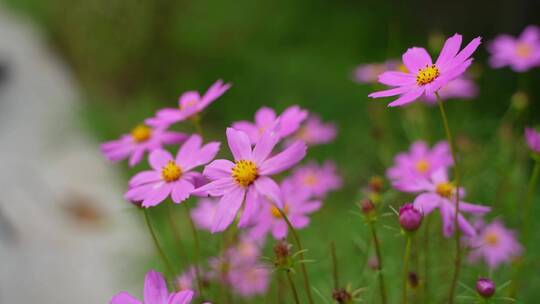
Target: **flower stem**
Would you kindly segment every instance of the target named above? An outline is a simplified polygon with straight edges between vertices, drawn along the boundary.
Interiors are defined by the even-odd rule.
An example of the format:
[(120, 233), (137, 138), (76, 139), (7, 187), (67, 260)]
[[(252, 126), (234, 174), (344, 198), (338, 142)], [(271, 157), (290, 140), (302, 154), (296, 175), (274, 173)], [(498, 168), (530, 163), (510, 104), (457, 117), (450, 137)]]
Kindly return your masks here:
[(178, 250), (180, 254), (180, 257), (185, 266), (186, 265), (188, 264), (188, 259), (185, 251), (183, 242), (180, 233), (173, 216), (173, 211), (169, 204), (166, 204), (168, 209), (167, 211), (169, 223), (170, 224), (174, 239), (178, 246)]
[(387, 299), (386, 290), (384, 282), (384, 277), (382, 271), (383, 267), (381, 254), (380, 249), (380, 245), (374, 224), (372, 223), (374, 222), (369, 222), (369, 224), (374, 244), (377, 259), (378, 263), (378, 270), (379, 284), (381, 299), (382, 304), (387, 304)]
[(296, 304), (300, 304), (300, 303), (297, 292), (294, 282), (291, 276), (290, 271), (286, 270), (286, 274), (291, 290)]
[(411, 237), (407, 234), (406, 247), (404, 257), (403, 281), (402, 298), (402, 302), (403, 304), (407, 304), (408, 300), (407, 296), (408, 276), (409, 261), (411, 248)]
[(336, 291), (339, 287), (339, 281), (338, 268), (336, 252), (335, 243), (333, 240), (330, 245), (331, 249), (332, 264), (333, 274), (334, 288)]
[(203, 289), (202, 282), (200, 274), (199, 266), (200, 256), (200, 251), (199, 240), (196, 227), (192, 219), (189, 211), (189, 207), (185, 201), (182, 205), (185, 205), (185, 211), (191, 230), (193, 236), (194, 246), (194, 256), (195, 272), (198, 289), (199, 295), (202, 299), (203, 295)]
[(428, 288), (430, 264), (430, 257), (429, 253), (430, 251), (429, 242), (430, 232), (429, 230), (431, 222), (431, 217), (428, 217), (426, 223), (425, 227), (424, 246), (424, 273), (423, 296), (423, 302), (425, 303), (429, 303), (429, 290)]
[(151, 223), (147, 208), (143, 208), (144, 218), (145, 216), (145, 222), (150, 233), (154, 244), (163, 263), (167, 271), (171, 277), (174, 276), (174, 271), (161, 246), (160, 245), (155, 232), (151, 224)]
[(200, 114), (196, 114), (192, 119), (194, 125), (197, 133), (202, 137), (204, 137), (203, 132), (201, 125), (201, 119), (199, 115)]
[(305, 266), (305, 260), (304, 253), (299, 236), (289, 220), (285, 212), (280, 208), (276, 207), (285, 221), (293, 237), (298, 248), (301, 261), (300, 265), (302, 273), (304, 280), (304, 285), (308, 299), (309, 304), (314, 304), (312, 296), (310, 284), (308, 275), (307, 270)]
[(459, 276), (461, 265), (460, 235), (460, 231), (458, 225), (459, 206), (460, 202), (459, 194), (460, 180), (460, 174), (457, 158), (457, 154), (455, 144), (453, 140), (452, 134), (449, 127), (447, 116), (444, 105), (438, 93), (435, 93), (443, 122), (447, 139), (449, 143), (454, 164), (454, 177), (456, 185), (456, 191), (455, 195), (456, 199), (454, 220), (455, 238), (456, 254), (455, 259), (454, 272), (449, 293), (449, 304), (454, 303), (454, 296)]
[(529, 182), (526, 199), (526, 204), (524, 210), (524, 215), (525, 217), (523, 223), (524, 223), (524, 227), (523, 231), (524, 235), (524, 246), (526, 247), (528, 242), (529, 236), (529, 230), (531, 214), (532, 203), (534, 196), (536, 186), (538, 182), (538, 179), (540, 175), (540, 157), (535, 157), (535, 164)]

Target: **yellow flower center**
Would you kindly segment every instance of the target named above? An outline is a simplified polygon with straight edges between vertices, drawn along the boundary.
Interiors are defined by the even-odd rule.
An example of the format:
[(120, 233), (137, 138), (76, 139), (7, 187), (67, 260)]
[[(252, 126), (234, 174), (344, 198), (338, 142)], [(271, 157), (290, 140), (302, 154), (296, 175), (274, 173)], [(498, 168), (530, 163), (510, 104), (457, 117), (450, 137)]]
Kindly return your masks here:
[(436, 192), (441, 196), (447, 198), (451, 197), (454, 191), (454, 187), (451, 183), (445, 182), (441, 183), (439, 183), (436, 187)]
[[(281, 213), (278, 208), (273, 205), (271, 207), (271, 213), (274, 218), (279, 219), (283, 218)], [(289, 210), (288, 205), (289, 204), (285, 204), (283, 209), (282, 211), (287, 215)]]
[(253, 183), (258, 176), (258, 170), (255, 163), (251, 161), (247, 160), (238, 160), (232, 170), (232, 176), (235, 181), (241, 186), (246, 187)]
[(143, 142), (147, 140), (151, 137), (152, 133), (152, 129), (144, 124), (141, 124), (137, 126), (131, 131), (131, 135), (133, 139), (137, 142)]
[(430, 166), (429, 162), (425, 161), (427, 160), (422, 159), (417, 162), (415, 166), (416, 170), (421, 173), (425, 173), (429, 170)]
[(402, 63), (398, 66), (398, 70), (402, 72), (407, 73), (409, 72), (406, 66)]
[(417, 84), (420, 86), (428, 84), (432, 82), (440, 75), (440, 71), (439, 70), (434, 63), (433, 65), (429, 66), (427, 64), (425, 68), (419, 70), (416, 79)]
[(306, 175), (303, 179), (304, 184), (308, 186), (313, 186), (317, 184), (317, 178), (315, 174), (309, 173), (311, 174)]
[(178, 180), (182, 175), (182, 171), (180, 167), (173, 161), (169, 161), (162, 169), (162, 178), (167, 182), (172, 182)]
[(487, 245), (493, 246), (498, 244), (499, 240), (499, 239), (498, 235), (492, 232), (488, 232), (484, 237), (484, 240)]
[(518, 57), (525, 58), (529, 58), (532, 53), (532, 48), (529, 43), (525, 43), (521, 42), (523, 43), (518, 43), (516, 47), (515, 52)]

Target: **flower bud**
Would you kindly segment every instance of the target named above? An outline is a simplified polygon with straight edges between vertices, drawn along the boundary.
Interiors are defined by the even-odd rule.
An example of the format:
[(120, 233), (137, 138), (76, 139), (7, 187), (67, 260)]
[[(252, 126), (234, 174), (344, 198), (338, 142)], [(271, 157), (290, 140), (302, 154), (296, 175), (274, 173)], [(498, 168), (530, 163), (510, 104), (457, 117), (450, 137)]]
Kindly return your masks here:
[(336, 302), (341, 304), (346, 303), (350, 303), (352, 300), (352, 296), (347, 290), (343, 289), (339, 289), (333, 291), (332, 297)]
[(495, 292), (495, 286), (494, 282), (490, 279), (486, 278), (479, 278), (476, 283), (476, 289), (479, 294), (480, 295), (484, 298), (490, 298)]
[(364, 199), (360, 204), (361, 209), (363, 214), (366, 215), (370, 215), (375, 209), (375, 207), (373, 203), (368, 199)]
[(290, 254), (291, 256), (291, 251), (292, 245), (287, 242), (288, 241), (282, 240), (278, 240), (274, 246), (273, 250), (276, 257), (275, 264), (280, 267), (285, 267), (288, 265)]
[(382, 191), (384, 183), (384, 180), (379, 176), (374, 176), (372, 177), (371, 177), (368, 184), (369, 186), (369, 188), (372, 192), (379, 193)]
[(416, 272), (409, 272), (408, 275), (408, 279), (409, 287), (410, 285), (413, 289), (418, 287), (419, 283), (419, 278)]
[(399, 221), (400, 225), (405, 231), (412, 232), (416, 231), (420, 226), (422, 222), (423, 216), (421, 212), (414, 208), (413, 203), (407, 203), (400, 208), (399, 213)]

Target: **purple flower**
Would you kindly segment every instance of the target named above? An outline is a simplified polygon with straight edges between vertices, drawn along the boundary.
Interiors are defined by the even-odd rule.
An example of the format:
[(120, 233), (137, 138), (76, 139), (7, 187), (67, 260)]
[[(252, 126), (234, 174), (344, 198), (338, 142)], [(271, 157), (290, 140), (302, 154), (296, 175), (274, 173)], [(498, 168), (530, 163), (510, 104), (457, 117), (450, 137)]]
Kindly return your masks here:
[(179, 104), (178, 108), (165, 108), (158, 111), (155, 116), (146, 120), (147, 124), (155, 126), (166, 126), (185, 120), (194, 116), (205, 109), (209, 105), (216, 100), (225, 92), (230, 88), (231, 84), (224, 84), (222, 80), (217, 80), (202, 97), (197, 91), (189, 91), (182, 94), (179, 99)]
[(162, 150), (156, 150), (151, 153), (149, 157), (149, 163), (153, 170), (144, 171), (133, 176), (129, 182), (130, 189), (125, 194), (126, 199), (132, 201), (142, 201), (142, 207), (151, 207), (159, 204), (170, 195), (174, 203), (180, 203), (189, 197), (197, 184), (196, 180), (200, 178), (200, 174), (196, 172), (189, 172), (194, 168), (205, 164), (212, 160), (218, 152), (220, 143), (216, 142), (211, 142), (201, 147), (202, 141), (201, 137), (197, 135), (193, 135), (185, 142), (179, 150), (175, 159), (168, 151)]
[[(322, 205), (320, 201), (314, 200), (310, 200), (310, 192), (299, 187), (296, 182), (289, 178), (284, 180), (281, 184), (281, 188), (284, 204), (283, 211), (287, 216), (292, 226), (296, 229), (302, 229), (309, 225), (310, 220), (308, 215), (318, 210)], [(264, 239), (267, 233), (271, 232), (272, 236), (277, 240), (283, 239), (288, 233), (288, 226), (277, 208), (268, 202), (263, 206), (250, 231), (250, 236), (255, 239)]]
[(407, 203), (402, 206), (399, 211), (399, 221), (400, 225), (405, 231), (412, 232), (417, 231), (420, 226), (422, 222), (423, 216), (421, 212), (415, 208), (412, 203)]
[(510, 67), (516, 72), (524, 72), (532, 68), (540, 65), (540, 29), (536, 26), (527, 26), (518, 38), (515, 38), (509, 35), (500, 35), (488, 44), (488, 51), (491, 53), (490, 64), (493, 68), (498, 68), (506, 66)]
[(291, 106), (284, 110), (282, 114), (278, 117), (273, 109), (267, 107), (263, 107), (258, 110), (255, 115), (255, 122), (253, 123), (246, 121), (241, 121), (233, 123), (232, 128), (242, 131), (248, 134), (252, 144), (256, 144), (259, 140), (264, 131), (273, 126), (273, 125), (279, 117), (280, 121), (279, 136), (282, 138), (286, 137), (297, 131), (301, 123), (308, 117), (308, 112), (302, 109), (298, 106)]
[(145, 152), (150, 152), (154, 150), (162, 148), (163, 145), (167, 145), (178, 144), (184, 141), (188, 137), (186, 134), (178, 132), (168, 131), (164, 128), (155, 128), (142, 124), (136, 127), (128, 134), (122, 135), (119, 139), (106, 142), (100, 145), (101, 151), (106, 158), (111, 161), (116, 162), (120, 161), (129, 157), (129, 166), (133, 166), (140, 162)]
[(496, 288), (494, 283), (491, 279), (485, 278), (479, 278), (476, 283), (476, 289), (480, 296), (484, 298), (489, 298), (493, 296), (495, 292)]
[[(425, 215), (431, 213), (434, 209), (438, 208), (441, 214), (443, 225), (443, 233), (447, 238), (452, 235), (454, 228), (454, 222), (456, 210), (455, 206), (457, 190), (455, 186), (448, 181), (447, 173), (445, 169), (440, 169), (433, 173), (430, 179), (418, 180), (415, 185), (409, 184), (409, 192), (424, 192), (417, 196), (413, 205)], [(465, 236), (473, 237), (477, 234), (474, 228), (459, 211), (473, 214), (484, 214), (490, 211), (490, 207), (468, 203), (462, 200), (465, 195), (465, 191), (460, 187), (459, 197), (460, 201), (458, 215), (458, 226), (463, 232)]]
[(217, 208), (217, 204), (218, 200), (214, 198), (201, 198), (198, 203), (197, 206), (190, 211), (191, 216), (195, 224), (199, 229), (204, 230), (211, 231), (212, 226), (214, 218)]
[(359, 83), (373, 84), (377, 83), (378, 76), (384, 72), (398, 69), (400, 63), (396, 60), (388, 60), (387, 62), (381, 63), (362, 64), (357, 67), (354, 72), (353, 77), (354, 80)]
[(376, 98), (394, 96), (399, 95), (400, 97), (389, 104), (390, 107), (406, 105), (416, 100), (424, 94), (433, 94), (438, 91), (450, 81), (462, 75), (472, 62), (471, 56), (480, 44), (480, 37), (473, 39), (464, 49), (460, 51), (462, 40), (462, 35), (456, 34), (450, 38), (447, 39), (436, 62), (432, 63), (432, 58), (424, 48), (414, 47), (409, 49), (402, 57), (403, 62), (409, 72), (391, 71), (383, 73), (379, 77), (379, 82), (386, 85), (394, 87), (388, 90), (376, 92), (369, 95), (369, 97)]
[(194, 295), (193, 291), (189, 290), (171, 293), (168, 291), (166, 282), (161, 274), (152, 270), (146, 274), (144, 288), (144, 301), (143, 303), (126, 292), (121, 292), (113, 297), (109, 304), (183, 304), (190, 304)]
[(232, 290), (237, 294), (243, 297), (248, 298), (258, 295), (262, 295), (266, 293), (268, 289), (270, 277), (270, 271), (267, 265), (260, 264), (255, 264), (231, 270), (230, 277)]
[[(466, 77), (459, 77), (449, 82), (445, 85), (438, 91), (439, 95), (442, 100), (454, 99), (469, 99), (474, 98), (478, 94), (478, 90), (477, 86), (474, 81)], [(437, 101), (435, 94), (426, 94), (423, 99), (427, 104), (435, 105)]]
[(336, 126), (332, 123), (325, 123), (321, 121), (320, 117), (315, 115), (311, 115), (295, 134), (294, 133), (293, 138), (304, 141), (307, 145), (311, 146), (315, 145), (324, 144), (331, 142), (336, 136), (337, 131)]
[(526, 128), (525, 131), (525, 138), (528, 146), (532, 151), (536, 153), (540, 153), (540, 132), (539, 132), (532, 128)]
[(234, 162), (223, 159), (216, 160), (206, 166), (203, 173), (211, 182), (195, 191), (200, 195), (207, 195), (221, 197), (215, 214), (212, 232), (223, 231), (231, 224), (242, 205), (245, 205), (238, 226), (245, 227), (260, 208), (261, 197), (267, 197), (273, 203), (283, 209), (283, 205), (280, 188), (269, 176), (282, 172), (299, 162), (306, 155), (306, 145), (302, 142), (295, 142), (283, 151), (273, 156), (270, 156), (274, 147), (278, 142), (280, 138), (275, 129), (278, 123), (266, 131), (262, 136), (253, 149), (247, 133), (229, 127), (226, 132), (229, 147), (234, 157)]
[(518, 242), (515, 233), (505, 227), (501, 221), (497, 220), (480, 228), (478, 235), (469, 240), (468, 243), (472, 250), (469, 256), (469, 261), (475, 262), (482, 258), (490, 268), (494, 269), (502, 263), (509, 263), (514, 258), (518, 256), (522, 253), (522, 247)]
[(312, 195), (319, 198), (324, 198), (327, 193), (338, 189), (341, 187), (342, 183), (341, 177), (337, 173), (335, 163), (331, 161), (327, 161), (321, 166), (314, 162), (311, 162), (306, 165), (297, 168), (293, 171), (292, 176), (297, 186), (307, 190)]
[(453, 164), (452, 156), (450, 152), (450, 147), (446, 141), (442, 141), (436, 144), (432, 149), (423, 141), (416, 141), (411, 146), (408, 152), (400, 153), (394, 158), (394, 163), (393, 167), (389, 168), (386, 173), (394, 188), (406, 192), (410, 185), (416, 185), (416, 180), (429, 178), (434, 172), (440, 169), (446, 169)]

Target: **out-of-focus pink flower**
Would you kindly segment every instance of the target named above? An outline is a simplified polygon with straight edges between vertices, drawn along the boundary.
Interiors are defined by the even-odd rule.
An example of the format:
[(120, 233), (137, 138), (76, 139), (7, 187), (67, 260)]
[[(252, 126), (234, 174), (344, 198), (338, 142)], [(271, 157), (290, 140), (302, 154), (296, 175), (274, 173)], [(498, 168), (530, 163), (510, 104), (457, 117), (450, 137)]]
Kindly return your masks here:
[(198, 229), (204, 230), (211, 231), (212, 226), (214, 218), (217, 208), (217, 204), (218, 200), (214, 198), (201, 198), (198, 203), (196, 207), (192, 209), (190, 213), (193, 220)]
[(342, 184), (341, 178), (338, 174), (334, 161), (327, 161), (321, 166), (314, 162), (311, 162), (306, 165), (296, 168), (293, 172), (292, 177), (299, 188), (306, 189), (310, 195), (320, 198), (324, 198), (328, 192), (336, 190), (340, 188)]
[(216, 160), (206, 166), (203, 173), (211, 182), (195, 190), (196, 194), (220, 197), (211, 232), (223, 231), (231, 224), (243, 204), (244, 206), (238, 225), (243, 228), (248, 225), (256, 212), (260, 209), (260, 202), (262, 197), (266, 197), (279, 207), (283, 209), (283, 202), (280, 188), (269, 176), (285, 171), (297, 163), (306, 155), (306, 145), (300, 141), (294, 143), (278, 154), (271, 156), (272, 151), (280, 138), (275, 130), (276, 124), (265, 132), (253, 149), (248, 135), (244, 132), (229, 127), (226, 132), (229, 146), (234, 158), (234, 162), (223, 159)]
[(190, 304), (195, 293), (191, 290), (186, 290), (178, 292), (169, 293), (166, 282), (161, 274), (153, 270), (151, 270), (146, 274), (144, 288), (144, 302), (140, 301), (126, 292), (121, 292), (113, 297), (109, 304), (183, 304)]
[(393, 70), (397, 70), (399, 66), (399, 62), (396, 60), (389, 60), (382, 63), (377, 63), (363, 64), (358, 66), (355, 70), (353, 74), (353, 78), (356, 82), (360, 83), (373, 84), (377, 83), (378, 76), (384, 72)]
[[(281, 190), (285, 204), (283, 210), (292, 225), (295, 229), (300, 229), (308, 227), (310, 220), (308, 215), (320, 209), (322, 204), (319, 200), (310, 200), (310, 193), (307, 189), (299, 187), (294, 180), (289, 178), (284, 180), (281, 184)], [(264, 239), (267, 233), (271, 232), (272, 236), (277, 240), (283, 239), (288, 233), (288, 226), (278, 209), (271, 204), (264, 204), (253, 226), (250, 230), (250, 236), (256, 239)]]
[(301, 123), (308, 117), (308, 112), (300, 107), (295, 105), (284, 110), (282, 114), (278, 117), (273, 109), (267, 107), (263, 107), (258, 110), (255, 115), (255, 121), (254, 123), (247, 121), (241, 121), (233, 123), (232, 128), (243, 131), (249, 136), (252, 144), (256, 144), (259, 140), (261, 136), (268, 128), (272, 127), (276, 120), (279, 118), (280, 122), (278, 133), (281, 138), (286, 137), (297, 131)]
[(491, 53), (490, 64), (493, 68), (500, 68), (506, 66), (508, 66), (516, 72), (524, 72), (532, 68), (540, 65), (540, 29), (536, 26), (527, 26), (518, 38), (515, 38), (509, 35), (500, 35), (488, 44), (488, 51)]
[(424, 48), (414, 47), (407, 50), (402, 57), (403, 63), (409, 72), (391, 71), (382, 73), (379, 77), (379, 82), (394, 88), (369, 94), (369, 97), (375, 98), (395, 96), (399, 94), (399, 98), (388, 104), (392, 107), (405, 105), (415, 101), (424, 94), (433, 94), (438, 91), (449, 82), (457, 78), (463, 74), (472, 62), (471, 56), (480, 44), (480, 37), (473, 39), (461, 52), (462, 36), (457, 33), (446, 41), (436, 62), (432, 63), (432, 58)]
[[(469, 78), (465, 77), (459, 77), (449, 82), (445, 85), (438, 91), (439, 95), (442, 100), (455, 99), (471, 99), (477, 96), (478, 92), (478, 88), (475, 82)], [(435, 94), (426, 94), (422, 100), (429, 104), (436, 104), (437, 100)]]
[(125, 193), (125, 198), (130, 201), (142, 201), (141, 207), (151, 207), (159, 204), (170, 195), (174, 203), (180, 203), (190, 196), (196, 185), (196, 179), (200, 177), (200, 173), (190, 171), (194, 168), (205, 164), (212, 160), (218, 152), (220, 143), (216, 142), (211, 142), (201, 147), (202, 141), (201, 137), (197, 135), (193, 135), (185, 142), (179, 150), (175, 159), (168, 151), (162, 150), (156, 150), (151, 153), (149, 157), (149, 163), (153, 170), (145, 171), (136, 174), (129, 182), (130, 189)]
[(129, 166), (133, 166), (140, 162), (143, 157), (145, 152), (150, 152), (154, 150), (159, 149), (164, 145), (180, 144), (188, 137), (186, 134), (178, 132), (169, 131), (164, 128), (155, 128), (142, 124), (134, 128), (130, 134), (122, 135), (119, 139), (106, 142), (101, 145), (100, 149), (104, 156), (110, 161), (117, 162), (125, 159), (129, 157)]
[(469, 247), (473, 249), (469, 255), (469, 260), (472, 262), (476, 262), (482, 258), (490, 268), (494, 269), (502, 263), (509, 263), (514, 258), (522, 254), (522, 248), (516, 237), (515, 232), (507, 229), (500, 220), (496, 220), (482, 227), (481, 227), (477, 236), (468, 241)]
[(216, 100), (225, 92), (230, 88), (231, 84), (224, 84), (222, 80), (218, 80), (209, 88), (205, 94), (201, 96), (198, 91), (189, 91), (182, 94), (179, 99), (179, 104), (178, 108), (165, 108), (158, 111), (155, 116), (146, 120), (147, 124), (155, 126), (167, 126), (177, 122), (185, 120), (194, 116), (202, 111), (213, 102)]
[[(446, 237), (450, 237), (454, 230), (454, 222), (456, 210), (456, 195), (458, 191), (454, 185), (450, 183), (447, 176), (446, 169), (439, 169), (433, 173), (430, 179), (418, 179), (415, 185), (409, 184), (409, 192), (424, 192), (417, 196), (414, 202), (414, 207), (421, 211), (425, 216), (438, 208), (441, 214), (443, 225), (443, 232)], [(484, 214), (490, 211), (490, 207), (468, 203), (462, 200), (465, 195), (465, 191), (460, 187), (459, 198), (460, 200), (458, 213), (463, 212), (474, 214)], [(458, 226), (463, 232), (465, 236), (472, 237), (476, 236), (476, 230), (464, 217), (461, 213), (458, 216)]]
[(247, 298), (259, 295), (265, 294), (268, 289), (270, 276), (270, 271), (267, 265), (261, 264), (253, 264), (248, 267), (244, 267), (232, 270), (230, 274), (231, 286), (234, 292), (239, 295)]
[(311, 115), (295, 134), (294, 133), (293, 138), (304, 141), (307, 145), (311, 146), (315, 145), (324, 144), (331, 142), (336, 137), (337, 131), (336, 126), (332, 123), (325, 123), (321, 120), (319, 116), (315, 115)]
[(417, 180), (428, 178), (436, 171), (442, 168), (445, 169), (449, 168), (453, 163), (449, 145), (446, 141), (442, 141), (436, 144), (432, 149), (423, 141), (416, 141), (411, 146), (409, 151), (397, 154), (394, 160), (394, 165), (387, 170), (386, 175), (391, 182), (393, 187), (401, 191), (408, 192), (407, 189), (410, 184), (416, 185)]
[(525, 131), (525, 138), (528, 146), (532, 151), (536, 153), (540, 153), (540, 132), (539, 132), (532, 128), (526, 128)]

